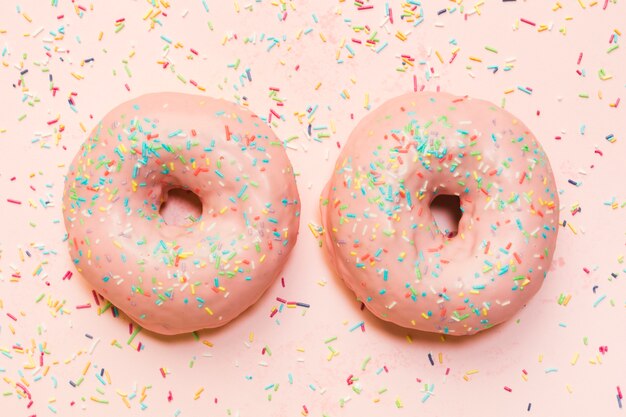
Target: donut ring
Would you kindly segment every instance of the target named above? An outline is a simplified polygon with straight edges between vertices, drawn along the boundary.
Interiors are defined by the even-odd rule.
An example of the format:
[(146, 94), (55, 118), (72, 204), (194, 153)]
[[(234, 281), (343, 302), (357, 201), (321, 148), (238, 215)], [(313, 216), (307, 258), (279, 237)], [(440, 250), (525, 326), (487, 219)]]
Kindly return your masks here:
[[(253, 113), (232, 103), (196, 95), (172, 93), (148, 94), (120, 105), (107, 114), (90, 135), (75, 157), (66, 179), (63, 201), (63, 208), (70, 254), (78, 270), (94, 288), (143, 327), (162, 334), (176, 334), (225, 325), (254, 303), (276, 278), (296, 242), (299, 223), (300, 203), (293, 170), (282, 144), (268, 126)], [(196, 194), (202, 203), (202, 215), (183, 224), (167, 224), (158, 211), (172, 189), (188, 190)]]
[[(473, 334), (509, 319), (539, 290), (550, 266), (558, 231), (558, 194), (549, 161), (540, 144), (526, 126), (509, 113), (485, 101), (439, 93), (411, 93), (390, 100), (364, 118), (352, 132), (335, 166), (335, 170), (322, 195), (321, 206), (326, 245), (340, 277), (373, 314), (382, 319), (407, 328), (454, 335)], [(429, 207), (436, 195), (459, 196), (462, 213), (457, 236), (451, 238), (437, 226)]]

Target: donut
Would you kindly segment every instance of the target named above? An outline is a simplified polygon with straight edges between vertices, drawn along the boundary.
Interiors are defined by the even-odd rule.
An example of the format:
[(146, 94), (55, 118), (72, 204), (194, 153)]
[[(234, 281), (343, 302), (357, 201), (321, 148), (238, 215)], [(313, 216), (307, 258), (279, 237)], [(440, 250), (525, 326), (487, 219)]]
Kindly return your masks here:
[[(122, 104), (110, 111), (92, 131), (74, 158), (65, 181), (63, 209), (70, 255), (78, 271), (100, 294), (144, 328), (162, 334), (176, 334), (223, 326), (255, 303), (279, 274), (297, 240), (300, 204), (294, 173), (283, 144), (264, 121), (246, 109), (229, 102), (197, 95), (174, 93), (156, 93), (142, 96)], [(201, 205), (198, 215), (181, 219), (180, 214), (194, 206), (194, 201), (183, 194), (196, 198)], [(167, 210), (172, 221), (161, 215), (163, 206), (177, 194), (178, 204)]]
[[(474, 334), (506, 321), (519, 311), (540, 288), (547, 275), (555, 247), (558, 227), (558, 195), (549, 161), (539, 142), (525, 125), (508, 112), (486, 101), (440, 93), (419, 92), (403, 95), (390, 100), (361, 120), (350, 135), (336, 163), (333, 173), (322, 194), (320, 203), (325, 245), (339, 276), (365, 306), (377, 317), (404, 327), (429, 332), (456, 335)], [(440, 195), (457, 200), (461, 215), (456, 234), (438, 224), (431, 209), (431, 202)]]

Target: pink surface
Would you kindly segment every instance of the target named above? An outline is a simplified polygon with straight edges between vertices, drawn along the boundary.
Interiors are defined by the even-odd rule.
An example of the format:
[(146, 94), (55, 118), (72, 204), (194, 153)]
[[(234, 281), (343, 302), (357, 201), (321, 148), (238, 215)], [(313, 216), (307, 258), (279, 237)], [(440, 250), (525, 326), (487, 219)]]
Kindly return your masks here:
[[(543, 2), (464, 3), (424, 4), (424, 21), (414, 28), (398, 2), (389, 1), (394, 21), (385, 23), (385, 2), (370, 2), (362, 11), (353, 2), (285, 2), (283, 10), (269, 2), (208, 2), (208, 14), (200, 1), (171, 1), (154, 22), (144, 17), (152, 8), (147, 2), (59, 2), (58, 7), (33, 1), (0, 2), (0, 186), (0, 387), (3, 416), (89, 415), (94, 416), (168, 415), (265, 416), (300, 415), (322, 416), (587, 415), (619, 416), (626, 412), (617, 405), (618, 385), (624, 392), (626, 361), (624, 260), (626, 215), (624, 102), (626, 57), (617, 32), (624, 34), (625, 3), (561, 2), (562, 8)], [(473, 337), (444, 339), (389, 325), (364, 312), (330, 267), (308, 224), (319, 225), (319, 196), (345, 140), (361, 118), (388, 99), (414, 89), (414, 74), (418, 88), (446, 90), (492, 101), (519, 117), (536, 135), (549, 156), (560, 192), (561, 219), (569, 225), (561, 228), (549, 278), (527, 307), (505, 324)], [(110, 308), (100, 316), (89, 286), (76, 274), (66, 250), (61, 205), (64, 174), (85, 136), (110, 109), (131, 98), (153, 91), (201, 93), (243, 103), (260, 116), (270, 118), (278, 137), (286, 141), (302, 200), (301, 236), (281, 276), (255, 306), (224, 328), (167, 338), (142, 331), (129, 342), (128, 318), (114, 318)], [(311, 305), (287, 308), (275, 298)], [(33, 403), (29, 410), (20, 385), (29, 390)], [(366, 46), (375, 31), (376, 46)], [(309, 117), (312, 137), (307, 135)]]

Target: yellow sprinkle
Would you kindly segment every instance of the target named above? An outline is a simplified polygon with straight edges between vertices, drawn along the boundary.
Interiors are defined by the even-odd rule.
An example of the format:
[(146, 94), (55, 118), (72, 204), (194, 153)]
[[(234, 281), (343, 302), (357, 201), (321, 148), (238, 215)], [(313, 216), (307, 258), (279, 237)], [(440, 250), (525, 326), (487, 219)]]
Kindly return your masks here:
[(194, 395), (194, 400), (197, 400), (200, 396), (204, 390), (203, 386), (202, 388), (199, 389)]
[(406, 35), (405, 35), (400, 31), (398, 30), (395, 36), (396, 36), (399, 40), (404, 41), (407, 39)]
[(437, 57), (441, 64), (445, 63), (444, 62), (439, 52), (440, 51), (435, 51), (435, 53)]
[(576, 235), (577, 235), (577, 232), (575, 228), (574, 227), (571, 222), (567, 222), (568, 226), (572, 232)]
[(317, 237), (318, 239), (319, 235), (315, 229), (314, 225), (311, 223), (309, 223), (308, 226), (311, 232), (316, 239)]

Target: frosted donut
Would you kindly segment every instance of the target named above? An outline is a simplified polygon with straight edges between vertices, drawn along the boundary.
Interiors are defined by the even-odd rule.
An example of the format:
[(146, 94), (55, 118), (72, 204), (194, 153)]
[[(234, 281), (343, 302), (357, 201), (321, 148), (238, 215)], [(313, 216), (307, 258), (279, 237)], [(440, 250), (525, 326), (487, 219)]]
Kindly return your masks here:
[[(541, 287), (550, 265), (557, 237), (558, 215), (558, 194), (547, 156), (530, 130), (511, 114), (485, 101), (454, 96), (443, 93), (411, 93), (390, 100), (364, 118), (350, 135), (321, 198), (321, 207), (326, 246), (340, 277), (370, 311), (380, 318), (408, 328), (454, 335), (472, 334), (496, 325), (512, 317)], [(458, 196), (462, 213), (456, 236), (451, 237), (447, 230), (440, 230), (430, 210), (430, 202), (438, 195)]]
[[(176, 334), (225, 325), (257, 301), (278, 275), (297, 239), (300, 205), (294, 174), (283, 145), (266, 124), (251, 112), (232, 103), (201, 96), (175, 93), (158, 93), (145, 95), (120, 105), (107, 114), (92, 132), (73, 160), (65, 184), (63, 209), (71, 258), (81, 274), (99, 292), (143, 327), (162, 334)], [(168, 224), (159, 213), (171, 190), (194, 193), (202, 204), (201, 215)]]

